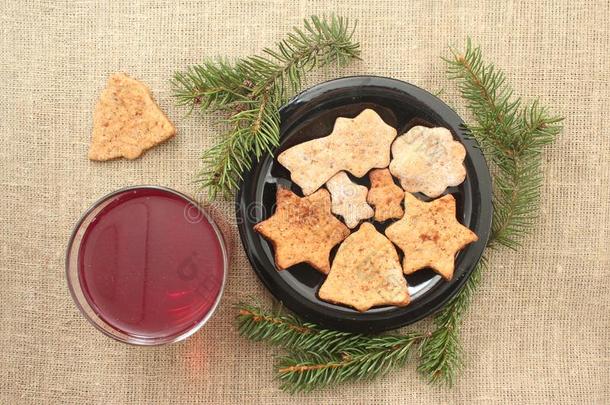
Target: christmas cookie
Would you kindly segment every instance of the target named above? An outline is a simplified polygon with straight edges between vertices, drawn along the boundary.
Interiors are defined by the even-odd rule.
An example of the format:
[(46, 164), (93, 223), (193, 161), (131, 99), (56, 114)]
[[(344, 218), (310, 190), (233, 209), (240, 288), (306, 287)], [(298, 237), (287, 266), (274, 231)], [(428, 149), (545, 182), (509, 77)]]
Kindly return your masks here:
[(374, 215), (373, 209), (367, 204), (366, 200), (368, 191), (366, 187), (356, 184), (351, 181), (346, 173), (342, 171), (338, 173), (329, 180), (326, 185), (331, 194), (332, 206), (332, 212), (343, 217), (345, 224), (352, 229), (356, 227), (362, 220), (370, 218)]
[(407, 306), (410, 301), (406, 280), (403, 275), (396, 249), (388, 239), (377, 231), (371, 223), (363, 223), (357, 232), (353, 233), (342, 243), (333, 262), (332, 269), (319, 291), (320, 298), (331, 303), (347, 305), (363, 312), (374, 306), (385, 305)]
[(390, 147), (397, 134), (394, 128), (386, 124), (376, 112), (370, 109), (366, 109), (354, 118), (337, 118), (332, 132), (327, 136), (299, 144), (281, 153), (278, 157), (278, 162), (290, 171), (292, 181), (299, 185), (306, 196), (313, 193), (339, 171), (345, 170), (357, 177), (363, 177), (370, 169), (387, 167), (390, 161)]
[(392, 146), (392, 160), (389, 167), (391, 173), (399, 179), (403, 189), (411, 193), (420, 192), (432, 198), (437, 197), (443, 193), (448, 186), (457, 186), (465, 180), (466, 172), (463, 162), (466, 152), (464, 147), (460, 142), (454, 141), (450, 130), (441, 127), (431, 128), (420, 126), (415, 126), (395, 140)]
[(447, 280), (452, 278), (454, 271), (455, 256), (462, 248), (478, 239), (477, 235), (469, 229), (458, 222), (456, 218), (456, 206), (454, 196), (446, 195), (438, 199), (428, 202), (424, 202), (407, 192), (405, 196), (405, 213), (403, 218), (389, 226), (385, 231), (386, 236), (404, 252), (403, 269), (404, 274), (411, 274), (418, 270), (429, 267)]
[(375, 207), (375, 220), (381, 222), (391, 219), (397, 219), (402, 217), (404, 212), (401, 204), (404, 197), (404, 191), (394, 183), (391, 174), (388, 169), (374, 169), (369, 174), (371, 186), (367, 196), (367, 202)]
[(114, 74), (110, 78), (97, 103), (94, 114), (92, 138), (88, 156), (92, 160), (108, 160), (123, 157), (129, 159), (135, 159), (148, 149), (174, 136), (177, 131), (174, 126), (155, 102), (148, 88), (140, 82), (124, 74)]
[(330, 196), (327, 190), (322, 189), (307, 197), (301, 198), (286, 188), (278, 188), (276, 195), (276, 211), (271, 217), (255, 225), (254, 229), (271, 242), (274, 247), (276, 265), (280, 271), (299, 263), (307, 263), (322, 273), (327, 274), (330, 270), (329, 258), (331, 249), (349, 235), (349, 229), (330, 212)]

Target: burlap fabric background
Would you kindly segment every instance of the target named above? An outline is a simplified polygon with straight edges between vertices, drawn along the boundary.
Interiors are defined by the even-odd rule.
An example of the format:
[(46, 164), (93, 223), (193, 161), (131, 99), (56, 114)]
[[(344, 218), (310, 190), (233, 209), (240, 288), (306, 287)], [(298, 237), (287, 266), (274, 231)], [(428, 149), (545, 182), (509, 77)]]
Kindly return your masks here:
[[(290, 401), (304, 403), (608, 403), (610, 399), (610, 275), (610, 132), (610, 2), (558, 0), (530, 2), (477, 1), (353, 1), (344, 3), (324, 1), (137, 1), (133, 2), (59, 1), (3, 1), (0, 5), (0, 180), (1, 184), (0, 323), (0, 403), (30, 403), (282, 403)], [(445, 88), (444, 99), (466, 114), (452, 84), (445, 77), (439, 56), (447, 54), (447, 45), (463, 46), (468, 35), (483, 46), (486, 57), (504, 68), (518, 93), (527, 98), (538, 96), (566, 118), (564, 135), (546, 152), (544, 198), (537, 229), (518, 252), (497, 252), (465, 322), (462, 335), (468, 363), (457, 385), (451, 389), (428, 387), (411, 365), (374, 382), (347, 385), (292, 398), (278, 390), (272, 371), (274, 349), (240, 339), (234, 326), (232, 304), (251, 294), (269, 302), (269, 297), (250, 268), (240, 245), (233, 242), (232, 266), (221, 308), (202, 332), (180, 344), (154, 348), (131, 347), (102, 336), (82, 318), (68, 294), (64, 272), (64, 250), (74, 222), (95, 199), (122, 186), (145, 183), (165, 185), (193, 195), (198, 193), (191, 180), (199, 167), (200, 152), (213, 143), (219, 130), (199, 116), (184, 117), (185, 110), (174, 106), (168, 81), (174, 71), (212, 55), (249, 55), (274, 42), (307, 15), (333, 11), (358, 19), (363, 60), (344, 70), (315, 73), (310, 83), (348, 74), (378, 74), (405, 80), (434, 91)], [(93, 163), (86, 159), (94, 103), (108, 75), (123, 70), (149, 84), (162, 107), (178, 126), (178, 137), (136, 160)], [(236, 238), (231, 201), (217, 205), (217, 215), (229, 236)]]

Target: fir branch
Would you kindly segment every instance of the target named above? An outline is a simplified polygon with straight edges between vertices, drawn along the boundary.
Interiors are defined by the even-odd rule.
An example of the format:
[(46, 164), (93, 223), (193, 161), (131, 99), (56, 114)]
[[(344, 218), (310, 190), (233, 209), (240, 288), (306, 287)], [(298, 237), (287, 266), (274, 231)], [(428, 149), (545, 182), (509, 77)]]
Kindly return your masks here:
[(309, 353), (313, 352), (338, 355), (337, 354), (364, 352), (374, 350), (384, 350), (404, 345), (414, 339), (420, 339), (422, 335), (388, 335), (370, 336), (321, 328), (315, 324), (303, 322), (295, 316), (279, 312), (273, 313), (248, 304), (239, 304), (237, 317), (238, 329), (241, 335), (253, 341), (264, 341), (268, 343), (294, 352)]
[(360, 335), (354, 335), (349, 333), (331, 330), (321, 330), (315, 324), (303, 322), (294, 316), (278, 312), (274, 314), (251, 305), (241, 304), (238, 307), (238, 328), (241, 335), (253, 341), (265, 341), (273, 345), (288, 349), (294, 349), (303, 351), (316, 350), (327, 352), (336, 352), (355, 343), (360, 339)]
[(457, 296), (434, 317), (435, 330), (422, 343), (420, 347), (420, 358), (418, 371), (432, 383), (445, 384), (451, 386), (454, 382), (457, 374), (463, 366), (462, 357), (462, 349), (459, 339), (459, 329), (464, 315), (481, 280), (481, 273), (487, 269), (487, 259), (482, 257), (464, 286)]
[(454, 51), (452, 59), (446, 59), (450, 78), (456, 80), (461, 94), (474, 118), (475, 123), (467, 126), (473, 136), (477, 139), (486, 155), (497, 169), (494, 178), (494, 212), (491, 241), (515, 249), (520, 245), (519, 239), (530, 231), (537, 216), (542, 182), (540, 167), (542, 149), (552, 142), (560, 131), (562, 118), (551, 114), (536, 101), (525, 107), (519, 98), (514, 97), (512, 88), (506, 83), (506, 75), (492, 64), (483, 63), (481, 48), (472, 46), (469, 38), (465, 53), (461, 54)]
[(425, 338), (423, 334), (413, 333), (401, 335), (386, 335), (370, 336), (324, 329), (312, 323), (305, 323), (292, 315), (268, 312), (251, 305), (239, 304), (237, 318), (239, 331), (242, 336), (254, 341), (264, 341), (287, 350), (288, 354), (282, 357), (277, 367), (278, 377), (281, 382), (281, 388), (289, 392), (306, 391), (351, 380), (371, 379), (382, 375), (393, 369), (404, 365), (414, 346)]
[[(514, 97), (512, 88), (507, 84), (505, 74), (492, 65), (484, 63), (480, 47), (473, 47), (469, 38), (464, 55), (453, 51), (453, 59), (446, 59), (449, 77), (457, 81), (460, 92), (474, 118), (474, 124), (467, 127), (479, 143), (484, 153), (495, 167), (493, 200), (494, 214), (488, 247), (502, 245), (515, 250), (520, 244), (520, 239), (530, 232), (538, 212), (542, 182), (541, 165), (543, 148), (554, 141), (561, 128), (560, 123), (563, 119), (551, 114), (536, 101), (525, 107), (520, 99)], [(462, 350), (459, 338), (459, 329), (463, 316), (480, 281), (481, 274), (487, 267), (487, 260), (483, 257), (466, 284), (450, 304), (434, 317), (436, 329), (420, 348), (420, 363), (418, 369), (430, 382), (452, 385), (458, 372), (462, 366)]]
[(367, 347), (360, 350), (354, 349), (335, 354), (316, 351), (304, 352), (298, 351), (280, 359), (277, 369), (278, 377), (281, 382), (280, 387), (284, 390), (292, 393), (311, 390), (350, 381), (367, 380), (379, 377), (394, 369), (404, 365), (418, 342), (422, 339), (421, 335), (413, 333), (395, 337), (399, 342), (389, 345), (384, 336), (368, 338), (369, 343), (378, 340), (379, 346)]
[(239, 59), (232, 63), (224, 60), (207, 60), (202, 63), (175, 74), (172, 82), (177, 103), (203, 112), (220, 110), (228, 113), (229, 130), (215, 146), (205, 151), (202, 158), (203, 166), (198, 178), (201, 187), (207, 189), (209, 198), (214, 199), (221, 194), (228, 197), (236, 190), (244, 172), (251, 167), (253, 159), (258, 159), (265, 153), (271, 153), (278, 144), (280, 122), (278, 110), (290, 94), (299, 90), (305, 74), (315, 68), (335, 63), (341, 66), (355, 58), (359, 58), (359, 43), (352, 41), (354, 27), (343, 17), (320, 18), (313, 15), (309, 20), (305, 20), (303, 29), (296, 28), (283, 40), (276, 44), (277, 49), (265, 48), (262, 56), (257, 55)]

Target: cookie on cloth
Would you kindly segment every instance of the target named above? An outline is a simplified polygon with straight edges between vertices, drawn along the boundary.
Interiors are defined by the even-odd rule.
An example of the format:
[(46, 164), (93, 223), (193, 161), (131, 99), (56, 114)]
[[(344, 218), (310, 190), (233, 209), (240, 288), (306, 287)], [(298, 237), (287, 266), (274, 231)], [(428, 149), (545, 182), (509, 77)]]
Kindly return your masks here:
[(408, 275), (427, 267), (431, 268), (448, 281), (453, 277), (456, 253), (470, 243), (478, 240), (477, 235), (468, 228), (458, 222), (456, 218), (456, 203), (453, 195), (446, 195), (438, 199), (428, 202), (421, 201), (407, 191), (405, 197), (405, 213), (402, 219), (390, 225), (385, 231), (386, 236), (404, 252), (403, 266), (403, 272)]
[(358, 177), (364, 176), (370, 169), (387, 167), (390, 161), (390, 147), (397, 134), (396, 130), (384, 122), (382, 118), (372, 109), (366, 109), (354, 118), (337, 117), (332, 133), (327, 136), (299, 144), (284, 151), (278, 157), (278, 162), (290, 171), (292, 181), (299, 185), (305, 195), (311, 194), (323, 185), (333, 176), (340, 171), (344, 170)]
[(374, 306), (385, 305), (407, 306), (410, 301), (406, 280), (403, 275), (396, 249), (386, 237), (377, 231), (371, 223), (363, 223), (357, 231), (353, 233), (341, 244), (333, 262), (332, 269), (319, 291), (320, 298), (331, 303), (347, 305), (363, 312)]
[(89, 159), (103, 161), (123, 157), (129, 159), (134, 159), (138, 157), (145, 151), (167, 140), (175, 135), (176, 129), (153, 99), (149, 89), (142, 83), (122, 73), (117, 73), (109, 77), (106, 88), (102, 92), (95, 108), (91, 143), (88, 155)]
[(327, 274), (330, 270), (330, 263), (329, 258), (331, 249), (349, 235), (350, 230), (330, 212), (330, 196), (327, 190), (321, 189), (309, 196), (301, 198), (288, 189), (279, 187), (276, 194), (276, 211), (271, 217), (255, 225), (254, 229), (272, 243), (275, 253), (275, 261), (279, 271), (299, 263), (307, 263), (322, 273)]
[(399, 136), (392, 145), (392, 160), (389, 166), (391, 173), (400, 180), (400, 184), (404, 190), (413, 193), (420, 192), (432, 198), (438, 197), (450, 186), (457, 186), (465, 180), (466, 170), (463, 164), (466, 154), (464, 146), (459, 142), (454, 140), (450, 131), (446, 128), (440, 127), (430, 128), (422, 126), (415, 126), (403, 135)]

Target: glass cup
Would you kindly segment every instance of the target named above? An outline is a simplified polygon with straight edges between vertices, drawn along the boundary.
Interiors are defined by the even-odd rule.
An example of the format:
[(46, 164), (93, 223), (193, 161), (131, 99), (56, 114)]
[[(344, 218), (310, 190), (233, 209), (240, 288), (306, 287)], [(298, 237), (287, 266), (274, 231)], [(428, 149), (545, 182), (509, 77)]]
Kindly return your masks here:
[(229, 259), (224, 237), (210, 215), (191, 198), (168, 188), (156, 186), (136, 186), (121, 189), (104, 196), (86, 211), (75, 227), (69, 242), (66, 255), (66, 271), (69, 290), (77, 306), (85, 317), (98, 329), (107, 335), (122, 342), (139, 345), (157, 345), (181, 341), (192, 335), (208, 321), (219, 305), (227, 275)]

